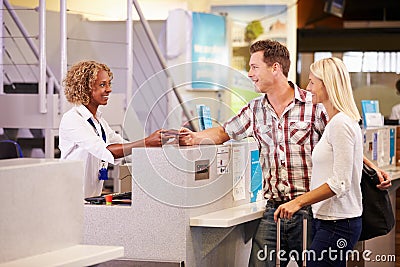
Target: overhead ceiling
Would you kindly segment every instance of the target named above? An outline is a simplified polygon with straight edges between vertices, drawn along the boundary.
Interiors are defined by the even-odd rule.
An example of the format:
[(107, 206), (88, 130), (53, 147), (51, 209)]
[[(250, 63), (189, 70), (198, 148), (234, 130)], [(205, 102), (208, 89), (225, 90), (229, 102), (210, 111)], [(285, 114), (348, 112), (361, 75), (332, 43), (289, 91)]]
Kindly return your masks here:
[(339, 2), (343, 0), (298, 0), (298, 25), (297, 38), (298, 52), (333, 51), (399, 51), (400, 35), (400, 0), (344, 0), (344, 7), (342, 17), (328, 13), (325, 9), (325, 3), (335, 1)]
[[(359, 25), (355, 27), (374, 27), (371, 24), (378, 24), (382, 27), (397, 27), (400, 22), (400, 0), (298, 0), (298, 29), (324, 28), (327, 29), (349, 27), (349, 23), (355, 24)], [(326, 7), (332, 7), (330, 9)], [(359, 23), (363, 23), (363, 26)]]
[(345, 6), (343, 15), (343, 19), (347, 21), (361, 20), (366, 21), (400, 21), (400, 0), (345, 0)]
[[(310, 21), (325, 19), (329, 15), (323, 12), (323, 7), (325, 2), (344, 2), (344, 6), (342, 20), (347, 21), (400, 21), (400, 0), (297, 0), (298, 6), (304, 6), (306, 10), (299, 8), (299, 17), (304, 13), (314, 13), (307, 16), (308, 20), (307, 25)], [(90, 13), (100, 13), (103, 18), (108, 16), (113, 20), (120, 12), (122, 17), (126, 15), (126, 0), (96, 0), (96, 5), (93, 5), (93, 0), (68, 0), (68, 8), (72, 10), (89, 9), (93, 9), (98, 10)], [(186, 0), (138, 0), (147, 18), (153, 19), (155, 13), (161, 9), (167, 10), (173, 8), (187, 8), (190, 1)], [(38, 4), (38, 0), (10, 0), (11, 4), (19, 6), (29, 6), (36, 7)], [(47, 1), (46, 4), (50, 10), (58, 10), (59, 6), (58, 1)], [(197, 0), (198, 2), (210, 2), (206, 0)]]
[[(127, 14), (127, 0), (67, 0), (66, 5), (69, 13), (81, 14), (85, 18), (91, 20), (98, 20), (111, 21), (126, 20)], [(188, 8), (187, 0), (137, 0), (138, 3), (146, 19), (151, 20), (165, 20), (168, 16), (168, 11), (172, 9), (180, 8), (184, 9)], [(39, 0), (9, 0), (11, 5), (32, 8), (36, 8), (39, 4)], [(46, 9), (49, 10), (58, 12), (60, 8), (60, 1), (50, 0), (46, 0)], [(135, 9), (133, 12), (133, 19), (136, 20), (139, 18)]]

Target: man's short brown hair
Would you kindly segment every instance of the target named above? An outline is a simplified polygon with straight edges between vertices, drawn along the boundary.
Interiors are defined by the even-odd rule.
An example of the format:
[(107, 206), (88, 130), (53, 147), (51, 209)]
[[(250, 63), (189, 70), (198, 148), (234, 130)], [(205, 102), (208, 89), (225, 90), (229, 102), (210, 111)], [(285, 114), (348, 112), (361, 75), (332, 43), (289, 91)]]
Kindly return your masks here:
[(283, 73), (287, 78), (290, 66), (290, 55), (288, 50), (286, 46), (277, 41), (266, 39), (268, 40), (261, 40), (254, 43), (250, 46), (250, 54), (252, 54), (259, 51), (263, 51), (264, 58), (264, 62), (269, 66), (270, 66), (276, 62), (280, 64), (282, 68)]

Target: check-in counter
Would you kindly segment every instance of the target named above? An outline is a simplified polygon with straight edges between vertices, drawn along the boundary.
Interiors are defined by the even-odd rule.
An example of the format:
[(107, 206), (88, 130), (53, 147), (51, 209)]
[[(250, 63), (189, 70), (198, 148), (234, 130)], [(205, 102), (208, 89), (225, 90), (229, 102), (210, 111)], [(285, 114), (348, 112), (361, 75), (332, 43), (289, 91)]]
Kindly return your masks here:
[[(373, 127), (364, 129), (364, 155), (376, 165), (385, 170), (390, 176), (392, 180), (392, 185), (388, 191), (390, 197), (393, 210), (395, 215), (397, 210), (396, 203), (396, 192), (400, 185), (400, 166), (396, 166), (396, 164), (400, 159), (397, 157), (398, 151), (397, 147), (399, 147), (398, 138), (399, 133), (397, 128), (393, 126), (385, 126), (383, 127)], [(374, 238), (357, 244), (357, 249), (361, 252), (371, 251), (371, 255), (368, 255), (364, 260), (360, 252), (360, 260), (348, 263), (348, 266), (369, 267), (379, 266), (382, 267), (395, 267), (396, 261), (392, 259), (396, 253), (395, 249), (396, 245), (396, 227), (395, 225), (391, 232), (386, 235)]]
[[(211, 146), (180, 147), (172, 145), (159, 148), (137, 148), (132, 150), (132, 206), (107, 206), (85, 205), (85, 241), (86, 244), (124, 246), (126, 258), (136, 261), (173, 262), (187, 266), (247, 266), (251, 245), (251, 235), (248, 235), (256, 219), (261, 218), (266, 204), (264, 200), (252, 202), (250, 193), (252, 170), (251, 153), (259, 150), (254, 143), (232, 143), (227, 145)], [(374, 254), (395, 255), (395, 229), (387, 235), (359, 243), (359, 249), (370, 249)], [(393, 178), (393, 187), (389, 190), (393, 208), (396, 209), (395, 193), (400, 183), (400, 168), (390, 164), (390, 166), (383, 167)], [(373, 266), (374, 262), (359, 262), (356, 266)], [(219, 155), (229, 151), (228, 164), (225, 163), (226, 157)], [(389, 262), (382, 266), (393, 266), (393, 262)], [(241, 172), (244, 179), (239, 179)]]
[(259, 150), (255, 143), (243, 142), (216, 146), (208, 145), (189, 147), (180, 147), (173, 145), (167, 145), (161, 148), (135, 148), (132, 152), (132, 206), (107, 206), (85, 205), (85, 243), (122, 246), (125, 248), (125, 257), (137, 261), (175, 262), (189, 266), (246, 266), (250, 252), (251, 242), (247, 242), (245, 227), (256, 219), (261, 217), (265, 206), (265, 201), (251, 202), (250, 181), (252, 170), (251, 153)]
[(123, 256), (123, 246), (83, 245), (83, 179), (84, 171), (82, 162), (51, 159), (18, 158), (12, 159), (0, 160), (0, 181), (4, 188), (1, 194), (2, 202), (0, 222), (0, 267), (35, 266), (88, 266), (112, 260)]
[[(367, 260), (363, 260), (360, 256), (360, 261), (355, 265), (350, 266), (367, 267), (373, 267), (377, 266), (382, 267), (395, 267), (396, 265), (395, 254), (396, 256), (396, 224), (391, 231), (386, 235), (377, 237), (360, 243), (358, 249), (363, 252), (368, 250), (371, 251), (371, 255), (368, 255)], [(392, 181), (392, 185), (389, 190), (389, 195), (394, 213), (396, 216), (396, 211), (398, 207), (396, 207), (396, 192), (400, 185), (400, 166), (387, 166), (382, 168), (390, 175)]]

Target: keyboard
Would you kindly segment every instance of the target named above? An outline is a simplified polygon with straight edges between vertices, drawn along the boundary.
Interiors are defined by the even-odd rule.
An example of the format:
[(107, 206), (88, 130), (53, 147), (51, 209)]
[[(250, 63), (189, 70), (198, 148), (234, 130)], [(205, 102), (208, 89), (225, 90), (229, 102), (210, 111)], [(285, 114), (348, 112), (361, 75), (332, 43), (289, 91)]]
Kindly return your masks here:
[(114, 193), (110, 194), (113, 196), (113, 200), (116, 199), (131, 199), (132, 195), (131, 193), (133, 192), (129, 191), (128, 192)]
[[(124, 192), (108, 194), (113, 196), (113, 200), (131, 200), (132, 195), (131, 192), (132, 191), (127, 192)], [(89, 202), (91, 204), (104, 204), (106, 203), (105, 199), (105, 195), (100, 196), (92, 197), (85, 198), (85, 201)]]

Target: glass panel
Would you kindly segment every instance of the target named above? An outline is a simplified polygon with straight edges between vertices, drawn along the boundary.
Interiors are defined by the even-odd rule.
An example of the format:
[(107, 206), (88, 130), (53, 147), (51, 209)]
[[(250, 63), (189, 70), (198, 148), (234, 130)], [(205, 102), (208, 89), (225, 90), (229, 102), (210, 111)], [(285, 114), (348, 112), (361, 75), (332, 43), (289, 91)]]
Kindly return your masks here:
[(362, 69), (363, 72), (375, 72), (377, 71), (378, 59), (378, 53), (376, 52), (365, 52), (364, 55), (364, 57)]
[(314, 55), (314, 62), (315, 62), (321, 59), (332, 57), (332, 52), (315, 52)]
[(346, 52), (337, 52), (329, 54), (331, 52), (313, 53), (302, 53), (298, 55), (297, 70), (297, 83), (301, 88), (305, 88), (308, 82), (309, 68), (310, 64), (322, 58), (329, 56), (337, 57), (343, 59), (349, 71), (355, 100), (360, 112), (361, 110), (361, 100), (366, 99), (378, 100), (380, 104), (380, 111), (386, 118), (390, 115), (392, 106), (396, 104), (400, 103), (400, 98), (396, 93), (396, 83), (399, 78), (400, 70), (400, 52), (384, 52), (370, 51), (366, 52), (356, 51), (350, 51)]
[(344, 52), (343, 55), (343, 61), (347, 68), (349, 72), (361, 72), (362, 68), (363, 60), (363, 52)]

